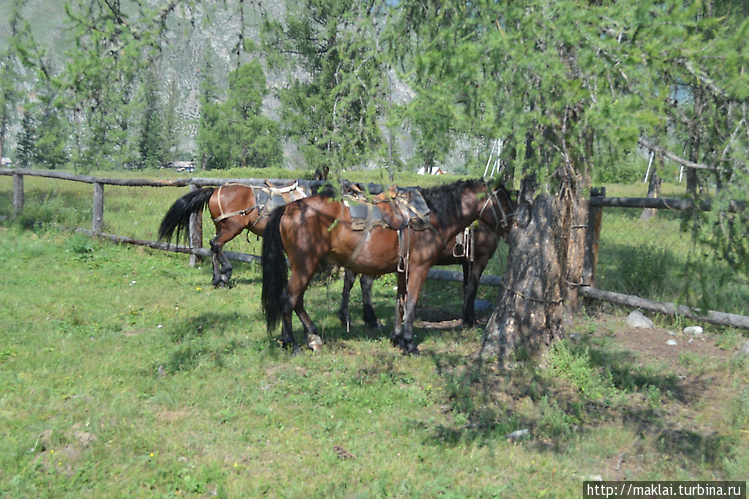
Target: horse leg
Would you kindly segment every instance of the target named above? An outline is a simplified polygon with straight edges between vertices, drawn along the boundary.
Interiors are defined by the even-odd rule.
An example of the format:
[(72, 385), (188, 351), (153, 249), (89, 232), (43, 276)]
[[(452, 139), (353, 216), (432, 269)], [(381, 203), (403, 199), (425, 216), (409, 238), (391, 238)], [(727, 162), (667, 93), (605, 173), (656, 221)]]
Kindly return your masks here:
[(471, 327), (475, 326), (476, 322), (475, 315), (475, 302), (480, 278), (488, 264), (489, 260), (493, 254), (493, 251), (478, 256), (471, 264), (464, 263), (464, 293), (463, 316), (463, 322), (464, 326)]
[(222, 249), (222, 245), (218, 241), (220, 233), (210, 240), (210, 244), (212, 256), (211, 256), (213, 271), (213, 275), (212, 282), (213, 286), (217, 287), (221, 285), (222, 283), (221, 264), (220, 264), (223, 254)]
[(318, 255), (311, 255), (310, 259), (300, 262), (298, 257), (295, 259), (290, 257), (291, 263), (291, 276), (286, 289), (282, 296), (282, 323), (283, 327), (282, 336), (283, 346), (297, 352), (299, 348), (295, 341), (293, 334), (291, 312), (295, 311), (303, 325), (306, 337), (306, 341), (308, 345), (311, 335), (317, 336), (313, 340), (319, 341), (318, 330), (304, 308), (304, 294), (322, 258)]
[(477, 291), (478, 280), (474, 274), (475, 265), (469, 262), (463, 262), (463, 304), (462, 311), (463, 319), (462, 319), (464, 327), (473, 327), (475, 323), (474, 304)]
[(281, 297), (282, 306), (281, 307), (282, 331), (282, 346), (286, 349), (292, 349), (295, 353), (299, 350), (293, 335), (292, 312), (294, 307), (288, 287), (283, 293)]
[(356, 279), (357, 274), (350, 270), (346, 269), (344, 273), (343, 282), (343, 289), (340, 307), (337, 315), (342, 325), (349, 329), (351, 323), (349, 311), (350, 292)]
[(304, 304), (304, 297), (302, 294), (297, 301), (297, 305), (293, 308), (303, 325), (305, 336), (305, 343), (314, 350), (323, 344), (318, 329), (306, 311)]
[(363, 320), (369, 327), (374, 328), (380, 327), (375, 314), (372, 302), (372, 289), (375, 276), (365, 275), (360, 275), (360, 282), (362, 294), (363, 316)]
[(402, 272), (397, 272), (397, 279), (396, 311), (394, 330), (391, 341), (394, 346), (400, 346), (402, 341), (403, 333), (403, 325), (404, 309), (406, 298), (406, 274)]
[(405, 355), (419, 355), (419, 351), (414, 342), (413, 324), (415, 315), (415, 310), (417, 302), (428, 272), (428, 266), (423, 268), (414, 268), (412, 264), (408, 277), (408, 282), (404, 305), (401, 333), (399, 345)]
[(220, 229), (217, 224), (217, 233), (215, 237), (210, 240), (210, 245), (212, 253), (213, 273), (213, 280), (212, 282), (214, 286), (228, 286), (231, 276), (233, 267), (223, 251), (223, 246), (241, 232), (242, 228), (230, 227), (225, 226)]

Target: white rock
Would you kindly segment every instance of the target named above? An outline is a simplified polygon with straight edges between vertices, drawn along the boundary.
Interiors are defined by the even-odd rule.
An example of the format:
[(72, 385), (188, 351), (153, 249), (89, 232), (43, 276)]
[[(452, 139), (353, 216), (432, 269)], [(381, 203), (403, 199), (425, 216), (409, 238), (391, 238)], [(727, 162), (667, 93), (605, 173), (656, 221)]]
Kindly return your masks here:
[(690, 326), (684, 328), (683, 333), (689, 335), (698, 336), (703, 334), (703, 328), (700, 326)]
[(632, 327), (638, 328), (649, 329), (653, 327), (653, 324), (651, 320), (638, 311), (632, 311), (628, 316), (626, 320), (626, 324)]
[(511, 440), (518, 440), (522, 438), (529, 437), (530, 435), (530, 430), (528, 429), (521, 429), (523, 430), (518, 430), (510, 433), (506, 435), (506, 439), (507, 438)]
[(676, 346), (678, 344), (676, 340), (670, 339), (666, 341), (666, 344), (672, 346)]

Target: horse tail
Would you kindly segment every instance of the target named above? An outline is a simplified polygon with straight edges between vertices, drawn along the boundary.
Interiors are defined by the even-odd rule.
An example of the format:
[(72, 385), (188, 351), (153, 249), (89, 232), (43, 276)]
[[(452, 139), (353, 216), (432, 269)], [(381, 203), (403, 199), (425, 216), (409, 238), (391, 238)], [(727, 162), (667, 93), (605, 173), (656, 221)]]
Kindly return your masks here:
[(263, 274), (261, 303), (267, 326), (269, 332), (274, 330), (281, 318), (283, 310), (282, 295), (286, 288), (288, 281), (288, 269), (280, 229), (281, 219), (287, 206), (283, 205), (273, 211), (269, 217), (264, 234), (262, 246), (262, 264)]
[(172, 205), (163, 218), (158, 231), (158, 237), (160, 241), (170, 242), (176, 233), (176, 241), (179, 242), (182, 236), (186, 241), (189, 233), (189, 228), (190, 216), (194, 213), (199, 213), (205, 208), (215, 190), (214, 188), (201, 188), (190, 192), (181, 197)]

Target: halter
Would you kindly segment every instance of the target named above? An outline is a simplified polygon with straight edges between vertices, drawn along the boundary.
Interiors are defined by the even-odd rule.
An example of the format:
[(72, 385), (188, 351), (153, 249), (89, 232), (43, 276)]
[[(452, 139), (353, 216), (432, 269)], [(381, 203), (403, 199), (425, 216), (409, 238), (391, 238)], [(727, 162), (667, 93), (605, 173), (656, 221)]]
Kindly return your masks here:
[[(500, 220), (495, 205), (496, 204), (503, 217), (501, 221), (503, 229), (509, 228), (509, 219), (514, 218), (515, 212), (506, 213), (497, 195), (497, 193), (500, 189), (491, 190), (491, 194), (487, 197), (479, 213), (479, 219), (483, 217), (483, 214), (488, 205), (491, 203), (492, 214), (494, 215), (495, 221), (495, 231), (499, 229)], [(509, 200), (505, 189), (501, 188), (505, 198)], [(492, 201), (496, 201), (496, 203), (492, 202)]]

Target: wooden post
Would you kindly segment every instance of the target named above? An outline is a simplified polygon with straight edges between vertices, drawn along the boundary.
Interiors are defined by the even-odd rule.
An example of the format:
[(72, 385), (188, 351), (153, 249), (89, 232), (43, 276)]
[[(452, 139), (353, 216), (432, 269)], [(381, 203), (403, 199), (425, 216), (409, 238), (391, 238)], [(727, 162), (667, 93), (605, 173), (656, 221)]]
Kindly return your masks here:
[[(603, 208), (599, 206), (589, 205), (588, 223), (585, 240), (585, 250), (582, 279), (585, 286), (594, 286), (597, 266), (601, 227), (602, 223)], [(591, 199), (594, 197), (605, 197), (606, 193), (604, 186), (599, 188), (591, 188), (590, 193)]]
[(13, 174), (14, 181), (13, 200), (13, 218), (20, 216), (23, 210), (24, 202), (24, 176), (20, 174)]
[[(191, 213), (189, 227), (189, 245), (191, 249), (195, 249), (202, 248), (203, 238), (202, 212)], [(202, 257), (194, 253), (191, 253), (189, 262), (190, 266), (194, 266), (198, 263), (202, 261)], [(190, 191), (197, 190), (199, 187), (191, 183), (190, 187)]]
[(93, 225), (92, 229), (94, 234), (100, 234), (103, 230), (104, 195), (104, 187), (102, 183), (95, 182), (94, 185), (93, 212)]

